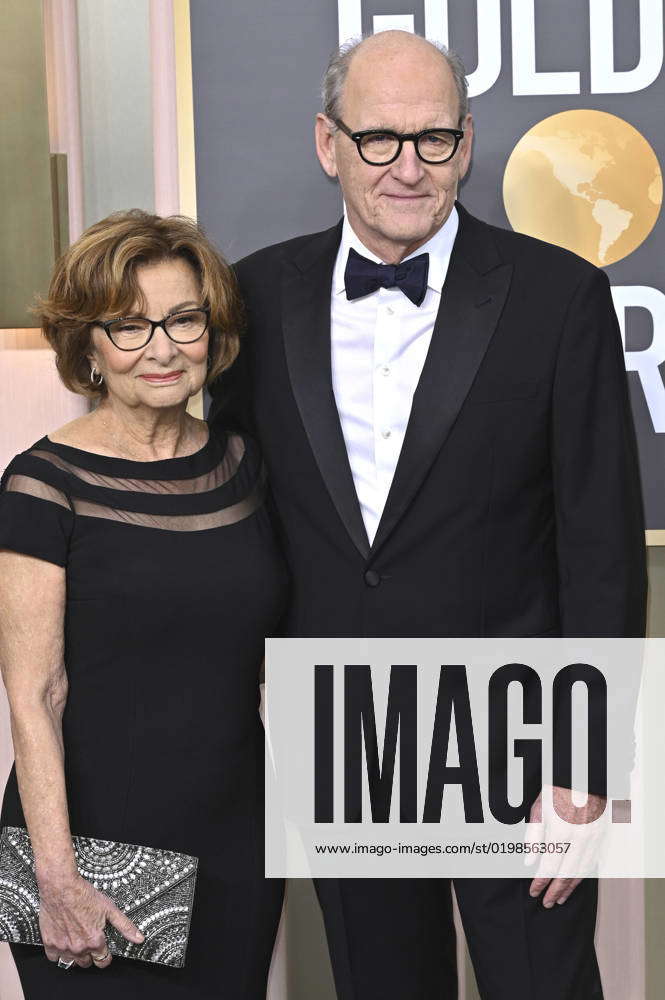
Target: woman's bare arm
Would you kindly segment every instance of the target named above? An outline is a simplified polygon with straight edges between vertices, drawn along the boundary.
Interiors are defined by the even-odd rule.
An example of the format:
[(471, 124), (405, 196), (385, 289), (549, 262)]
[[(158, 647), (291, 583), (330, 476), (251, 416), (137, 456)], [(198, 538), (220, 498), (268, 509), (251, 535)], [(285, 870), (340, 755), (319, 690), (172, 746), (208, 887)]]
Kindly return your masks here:
[(48, 959), (74, 958), (81, 967), (91, 965), (90, 954), (101, 955), (107, 950), (104, 930), (107, 919), (129, 939), (138, 943), (144, 938), (135, 926), (108, 898), (79, 876), (73, 851), (65, 786), (62, 717), (67, 698), (68, 686), (64, 658), (65, 570), (53, 563), (5, 550), (0, 550), (0, 667), (8, 695), (18, 783), (22, 805), (35, 857), (35, 865), (40, 894), (40, 926)]
[(5, 550), (0, 553), (0, 666), (8, 695), (17, 774), (22, 804), (34, 852), (38, 877), (47, 881), (63, 881), (77, 874), (70, 834), (64, 775), (64, 753), (62, 739), (62, 716), (67, 698), (67, 679), (64, 662), (65, 570), (55, 564)]

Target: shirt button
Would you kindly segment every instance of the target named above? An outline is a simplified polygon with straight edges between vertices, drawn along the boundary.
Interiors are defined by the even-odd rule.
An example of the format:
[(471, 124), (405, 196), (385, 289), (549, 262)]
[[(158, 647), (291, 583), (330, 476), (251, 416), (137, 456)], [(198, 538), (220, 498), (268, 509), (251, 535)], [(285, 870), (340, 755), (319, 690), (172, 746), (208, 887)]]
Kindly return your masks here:
[(387, 313), (392, 316), (392, 314), (393, 316), (395, 311), (394, 308), (392, 306), (387, 306), (386, 309)]
[(374, 588), (380, 584), (381, 580), (379, 573), (374, 570), (370, 569), (364, 573), (364, 580), (367, 586)]
[(381, 373), (384, 377), (389, 375), (391, 370), (389, 366), (387, 365), (383, 365), (380, 369)]
[(381, 435), (383, 439), (387, 439), (390, 438), (391, 434), (391, 430), (389, 429), (385, 429), (381, 431)]

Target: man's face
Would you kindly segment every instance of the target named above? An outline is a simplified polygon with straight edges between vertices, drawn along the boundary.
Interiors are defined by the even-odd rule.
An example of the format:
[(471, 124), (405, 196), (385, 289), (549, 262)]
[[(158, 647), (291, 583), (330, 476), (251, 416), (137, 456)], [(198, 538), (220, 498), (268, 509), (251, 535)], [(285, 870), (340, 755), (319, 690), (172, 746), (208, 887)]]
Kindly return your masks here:
[(367, 41), (352, 59), (344, 86), (341, 118), (352, 132), (368, 129), (387, 129), (402, 133), (437, 127), (464, 128), (465, 136), (452, 159), (444, 164), (428, 164), (419, 159), (413, 142), (405, 142), (397, 160), (387, 166), (372, 166), (362, 160), (354, 142), (340, 131), (331, 130), (329, 120), (323, 115), (317, 116), (317, 150), (321, 164), (328, 175), (339, 178), (350, 223), (361, 241), (386, 262), (397, 262), (428, 240), (443, 224), (452, 210), (460, 181), (468, 169), (473, 134), (471, 115), (459, 125), (458, 97), (452, 73), (442, 56), (422, 39), (400, 33), (389, 33), (392, 38), (373, 37)]

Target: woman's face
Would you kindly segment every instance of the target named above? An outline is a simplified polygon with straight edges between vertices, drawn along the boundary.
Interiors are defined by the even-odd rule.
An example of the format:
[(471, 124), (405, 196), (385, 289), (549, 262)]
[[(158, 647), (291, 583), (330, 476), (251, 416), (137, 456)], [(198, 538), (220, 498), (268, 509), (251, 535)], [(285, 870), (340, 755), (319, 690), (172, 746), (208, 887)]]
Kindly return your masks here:
[[(209, 334), (207, 330), (201, 338), (191, 343), (175, 343), (167, 335), (162, 327), (156, 328), (148, 344), (139, 350), (124, 351), (116, 347), (101, 327), (93, 326), (88, 361), (103, 375), (110, 400), (116, 399), (130, 407), (148, 406), (155, 408), (167, 408), (182, 405), (203, 386), (206, 377)], [(173, 312), (202, 307), (201, 293), (197, 276), (191, 265), (180, 257), (142, 266), (137, 269), (137, 279), (146, 304), (143, 313), (136, 305), (130, 315), (143, 315), (152, 320), (162, 320)]]

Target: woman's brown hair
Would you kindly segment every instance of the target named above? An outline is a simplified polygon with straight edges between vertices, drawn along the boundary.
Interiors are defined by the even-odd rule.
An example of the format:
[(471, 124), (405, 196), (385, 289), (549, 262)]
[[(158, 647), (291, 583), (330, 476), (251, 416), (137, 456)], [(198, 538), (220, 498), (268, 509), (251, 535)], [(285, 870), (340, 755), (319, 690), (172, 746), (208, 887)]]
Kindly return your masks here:
[(90, 380), (89, 352), (91, 327), (98, 321), (126, 315), (137, 306), (142, 312), (145, 308), (137, 277), (137, 269), (142, 265), (177, 258), (187, 260), (196, 273), (201, 288), (202, 304), (210, 308), (208, 384), (233, 363), (239, 351), (239, 337), (243, 323), (243, 308), (235, 276), (231, 268), (197, 223), (183, 216), (161, 217), (136, 209), (113, 214), (88, 228), (57, 262), (47, 297), (38, 301), (35, 311), (41, 322), (42, 330), (56, 354), (56, 365), (62, 381), (71, 390), (91, 397), (106, 393), (105, 385), (93, 385)]

